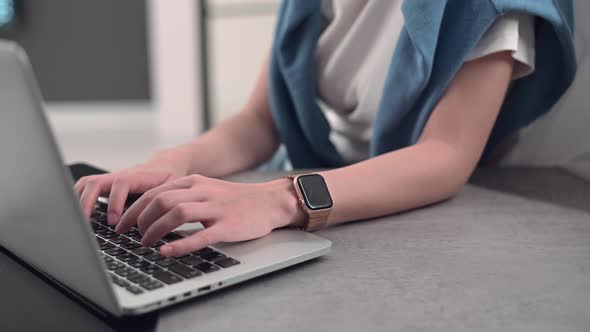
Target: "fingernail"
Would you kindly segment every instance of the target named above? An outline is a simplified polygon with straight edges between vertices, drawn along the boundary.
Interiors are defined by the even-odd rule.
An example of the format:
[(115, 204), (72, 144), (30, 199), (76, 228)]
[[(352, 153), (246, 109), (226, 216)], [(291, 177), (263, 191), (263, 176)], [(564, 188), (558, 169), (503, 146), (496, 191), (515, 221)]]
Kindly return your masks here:
[(118, 215), (114, 212), (110, 212), (108, 215), (108, 222), (110, 225), (114, 225), (117, 224), (118, 220)]
[(172, 246), (170, 245), (165, 245), (161, 247), (160, 250), (161, 253), (166, 256), (172, 256), (174, 250)]

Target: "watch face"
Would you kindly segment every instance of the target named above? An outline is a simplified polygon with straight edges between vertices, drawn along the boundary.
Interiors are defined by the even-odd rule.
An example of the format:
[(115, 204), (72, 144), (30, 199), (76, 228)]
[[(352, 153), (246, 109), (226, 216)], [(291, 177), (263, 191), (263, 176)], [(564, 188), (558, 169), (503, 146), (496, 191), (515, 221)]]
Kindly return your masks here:
[(315, 174), (311, 174), (298, 177), (298, 185), (307, 207), (312, 210), (320, 210), (330, 208), (332, 207), (333, 203), (326, 184), (322, 176)]

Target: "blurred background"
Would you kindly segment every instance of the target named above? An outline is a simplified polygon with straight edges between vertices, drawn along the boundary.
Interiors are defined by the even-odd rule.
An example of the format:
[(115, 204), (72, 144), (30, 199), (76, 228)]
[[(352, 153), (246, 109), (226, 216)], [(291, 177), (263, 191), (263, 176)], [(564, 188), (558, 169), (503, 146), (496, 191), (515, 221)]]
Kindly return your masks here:
[(173, 1), (161, 0), (57, 0), (47, 1), (25, 0), (0, 0), (0, 38), (18, 41), (28, 53), (45, 99), (47, 111), (67, 161), (88, 161), (114, 170), (142, 161), (160, 148), (186, 141), (240, 109), (247, 97), (270, 47), (279, 0), (177, 0)]
[[(279, 0), (50, 0), (0, 0), (0, 38), (15, 40), (25, 48), (29, 55), (46, 101), (46, 108), (67, 162), (87, 161), (109, 169), (117, 169), (140, 162), (162, 147), (178, 144), (194, 137), (240, 109), (250, 92), (262, 64), (270, 48)], [(585, 19), (590, 12), (590, 4), (586, 1), (576, 1), (576, 40), (580, 69), (577, 83), (551, 113), (524, 131), (520, 142), (504, 162), (509, 165), (562, 166), (590, 180), (590, 114), (587, 110), (587, 88), (590, 84), (590, 65), (588, 59), (590, 28)]]

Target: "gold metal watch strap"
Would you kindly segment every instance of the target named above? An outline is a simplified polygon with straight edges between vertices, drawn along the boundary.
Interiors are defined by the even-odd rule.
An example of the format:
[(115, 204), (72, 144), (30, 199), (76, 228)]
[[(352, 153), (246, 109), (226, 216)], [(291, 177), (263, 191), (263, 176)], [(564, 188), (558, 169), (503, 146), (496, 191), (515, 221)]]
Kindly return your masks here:
[(302, 229), (306, 231), (312, 232), (320, 230), (326, 227), (328, 219), (330, 212), (328, 209), (323, 215), (320, 215), (312, 217), (308, 214), (308, 219), (305, 225)]

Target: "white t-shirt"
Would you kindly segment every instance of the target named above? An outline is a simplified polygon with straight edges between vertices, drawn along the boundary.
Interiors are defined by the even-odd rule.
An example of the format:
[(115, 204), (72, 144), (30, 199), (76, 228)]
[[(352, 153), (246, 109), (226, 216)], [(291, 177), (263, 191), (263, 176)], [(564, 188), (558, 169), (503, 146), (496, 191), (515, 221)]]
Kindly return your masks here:
[[(330, 139), (345, 160), (352, 163), (369, 158), (369, 149), (373, 128), (390, 62), (404, 23), (401, 7), (403, 0), (372, 1), (368, 0), (322, 0), (322, 10), (325, 17), (329, 22), (319, 39), (316, 52), (317, 75), (319, 103), (331, 127)], [(534, 17), (516, 13), (508, 13), (497, 20), (468, 57), (467, 61), (472, 60), (501, 51), (511, 51), (516, 62), (513, 79), (518, 79), (533, 72), (535, 61)]]

